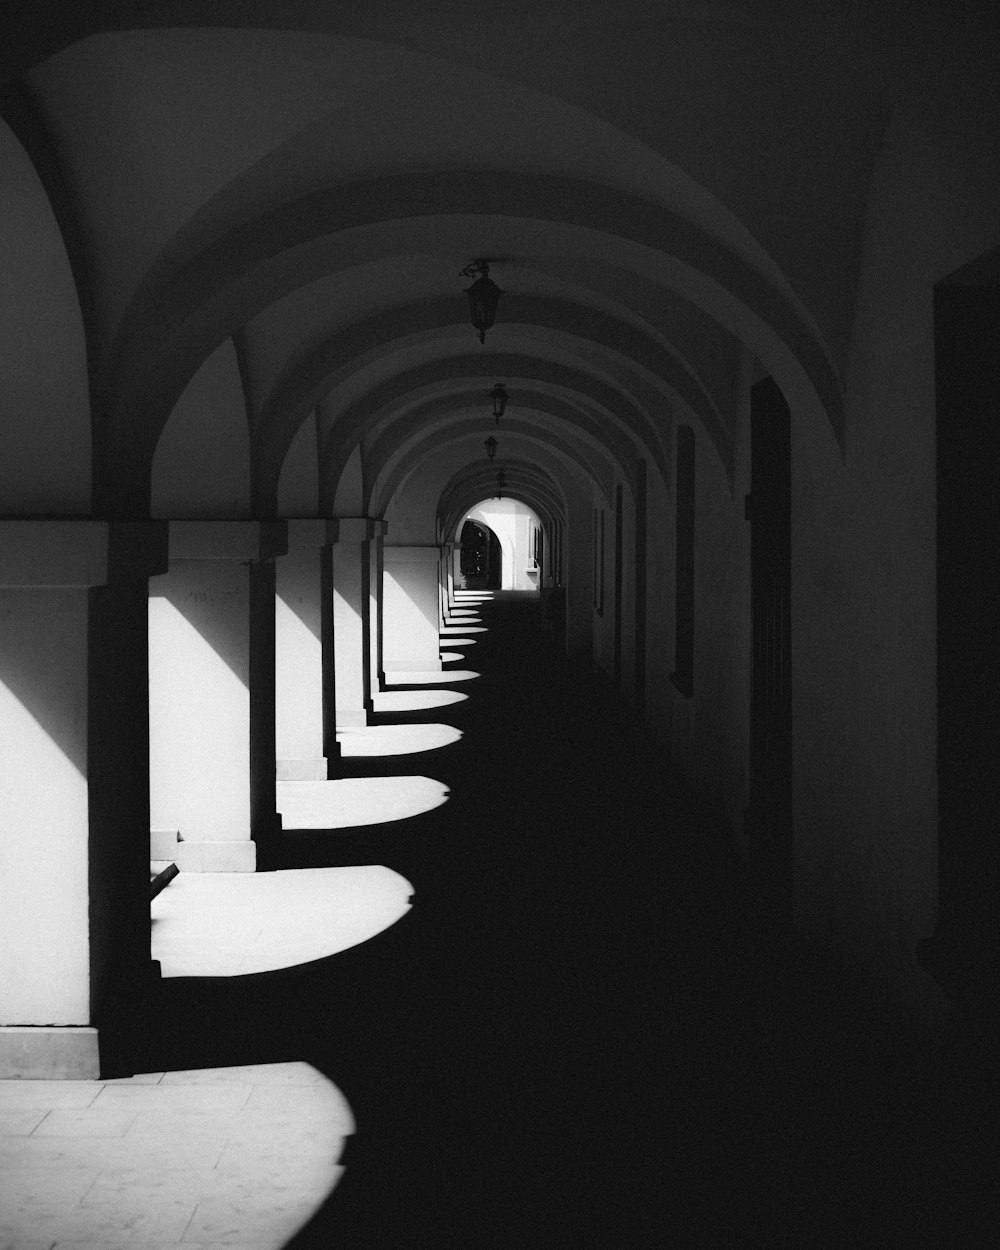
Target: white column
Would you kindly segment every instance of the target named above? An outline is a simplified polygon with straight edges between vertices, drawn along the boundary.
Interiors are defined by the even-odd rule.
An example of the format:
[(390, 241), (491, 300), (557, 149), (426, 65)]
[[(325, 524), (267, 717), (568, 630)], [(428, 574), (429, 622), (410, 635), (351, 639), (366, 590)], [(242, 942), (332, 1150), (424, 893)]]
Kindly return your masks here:
[(384, 668), (385, 674), (402, 671), (440, 671), (439, 596), (439, 573), (440, 547), (436, 546), (384, 546), (383, 592)]
[(288, 520), (288, 552), (276, 560), (276, 675), (275, 679), (277, 780), (324, 780), (330, 775), (324, 748), (323, 717), (322, 578), (322, 548), (335, 537), (336, 524), (320, 519)]
[(132, 995), (149, 973), (146, 725), (145, 578), (165, 566), (165, 527), (156, 523), (105, 523), (86, 521), (3, 521), (0, 528), (0, 900), (0, 1077), (96, 1078), (99, 1074), (97, 1023), (115, 996)]
[(338, 729), (366, 727), (371, 704), (371, 684), (369, 651), (370, 629), (370, 540), (373, 534), (373, 523), (365, 517), (341, 518), (336, 519), (340, 531), (333, 552), (333, 633), (335, 662), (336, 722)]
[(382, 625), (381, 620), (381, 604), (382, 550), (387, 524), (381, 520), (372, 520), (373, 534), (369, 547), (369, 656), (370, 690), (376, 691), (380, 688), (381, 646)]
[[(275, 787), (273, 616), (262, 624), (271, 631), (270, 687), (263, 690), (269, 673), (255, 662), (252, 605), (258, 614), (263, 611), (263, 596), (253, 593), (254, 568), (286, 551), (285, 523), (179, 521), (170, 523), (170, 572), (151, 581), (149, 611), (151, 828), (156, 832), (176, 830), (179, 837), (176, 860), (181, 871), (255, 871), (257, 859), (254, 837), (268, 837), (277, 825), (272, 796), (269, 811), (255, 790)], [(251, 724), (251, 669), (256, 680)], [(270, 761), (263, 757), (268, 751), (267, 717), (270, 721)], [(273, 613), (273, 581), (268, 598)], [(258, 758), (252, 761), (251, 738)]]
[(450, 542), (446, 544), (446, 610), (455, 604), (454, 592), (455, 588), (455, 561), (457, 544)]

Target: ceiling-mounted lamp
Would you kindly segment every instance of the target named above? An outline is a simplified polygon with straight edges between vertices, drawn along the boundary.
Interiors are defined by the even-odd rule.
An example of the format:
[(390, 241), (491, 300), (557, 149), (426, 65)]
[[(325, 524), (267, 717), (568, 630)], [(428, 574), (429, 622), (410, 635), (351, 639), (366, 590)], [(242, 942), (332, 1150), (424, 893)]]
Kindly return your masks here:
[(494, 461), (498, 447), (498, 440), (492, 435), (485, 440), (484, 444), (487, 453), (488, 459), (491, 463)]
[(497, 498), (502, 499), (506, 480), (504, 470), (500, 469), (496, 475), (497, 487), (498, 489)]
[(490, 392), (493, 408), (493, 414), (497, 423), (504, 413), (508, 400), (508, 395), (505, 386), (502, 382), (497, 382)]
[(489, 277), (489, 262), (481, 258), (467, 266), (461, 271), (460, 276), (471, 276), (478, 274), (478, 278), (466, 291), (469, 301), (470, 318), (474, 327), (479, 333), (480, 342), (485, 343), (485, 333), (494, 323), (499, 297), (503, 292)]

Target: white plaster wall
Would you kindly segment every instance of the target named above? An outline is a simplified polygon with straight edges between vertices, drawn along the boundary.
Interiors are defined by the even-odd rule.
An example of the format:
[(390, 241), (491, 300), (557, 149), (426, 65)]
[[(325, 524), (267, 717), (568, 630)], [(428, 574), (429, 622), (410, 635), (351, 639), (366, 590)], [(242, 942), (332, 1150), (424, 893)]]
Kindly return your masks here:
[(438, 547), (396, 547), (387, 545), (384, 550), (383, 595), (384, 671), (440, 671), (440, 666)]
[(245, 518), (250, 516), (250, 467), (249, 430), (242, 383), (232, 339), (228, 339), (207, 359), (182, 394), (159, 439), (153, 460), (151, 510), (153, 517), (176, 518)]
[(535, 512), (521, 502), (513, 499), (490, 499), (483, 501), (467, 513), (459, 523), (455, 536), (460, 536), (465, 521), (469, 519), (479, 521), (488, 526), (496, 533), (503, 549), (502, 590), (533, 590), (538, 588), (538, 577), (529, 573), (534, 564), (530, 539), (531, 525), (541, 526)]
[(995, 141), (1000, 123), (996, 108), (967, 107), (957, 98), (912, 105), (897, 113), (887, 132), (873, 179), (847, 379), (845, 458), (822, 428), (793, 419), (793, 682), (795, 733), (796, 909), (799, 926), (893, 977), (908, 976), (915, 988), (929, 985), (913, 959), (914, 944), (934, 930), (936, 900), (935, 417), (932, 291), (935, 282), (1000, 241), (1000, 168)]
[(190, 560), (174, 562), (169, 573), (149, 580), (151, 828), (177, 829), (185, 841), (237, 841), (250, 839), (248, 641), (248, 567), (233, 561)]
[(86, 590), (0, 590), (0, 836), (0, 1025), (85, 1025), (90, 1022), (88, 884), (87, 695), (87, 594)]
[(3, 276), (3, 295), (0, 299), (0, 408), (3, 414), (3, 454), (0, 458), (0, 512), (84, 514), (90, 509), (91, 438), (86, 353), (82, 320), (72, 274), (59, 228), (30, 160), (7, 126), (0, 120), (0, 272)]
[(276, 641), (275, 664), (276, 686), (276, 754), (278, 759), (323, 759), (321, 607), (320, 596), (320, 548), (318, 544), (298, 541), (294, 521), (289, 524), (289, 551), (276, 561)]
[(368, 544), (361, 536), (367, 532), (365, 522), (355, 518), (341, 520), (339, 541), (333, 547), (333, 592), (336, 718), (338, 727), (360, 727), (367, 724), (366, 695), (368, 657), (364, 653), (363, 591), (364, 587), (363, 564), (369, 559)]

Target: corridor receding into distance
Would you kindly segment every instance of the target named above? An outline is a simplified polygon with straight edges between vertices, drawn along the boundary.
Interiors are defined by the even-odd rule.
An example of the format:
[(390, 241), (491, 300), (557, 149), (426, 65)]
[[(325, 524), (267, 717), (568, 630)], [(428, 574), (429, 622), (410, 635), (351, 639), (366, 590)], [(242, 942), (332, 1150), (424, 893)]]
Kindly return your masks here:
[[(530, 591), (481, 597), (456, 591), (452, 622), (477, 603), (479, 679), (467, 700), (448, 707), (451, 741), (429, 745), (420, 762), (449, 795), (447, 804), (375, 823), (285, 829), (281, 862), (268, 874), (181, 874), (154, 899), (153, 955), (163, 960), (164, 980), (147, 1005), (134, 1059), (147, 1113), (176, 1095), (170, 1073), (207, 1091), (202, 1105), (189, 1093), (169, 1125), (195, 1142), (219, 1142), (225, 1235), (207, 1164), (186, 1190), (187, 1146), (170, 1161), (142, 1118), (101, 1119), (110, 1095), (78, 1111), (69, 1134), (96, 1137), (86, 1155), (52, 1150), (61, 1101), (5, 1157), (16, 1196), (30, 1175), (37, 1198), (23, 1204), (33, 1235), (101, 1225), (144, 1245), (156, 1212), (157, 1244), (282, 1245), (298, 1220), (293, 1246), (651, 1246), (666, 1227), (677, 1245), (809, 1244), (815, 1228), (846, 1238), (858, 1219), (884, 1232), (884, 1245), (914, 1245), (926, 1213), (927, 1140), (918, 1135), (921, 1110), (883, 1086), (855, 1051), (849, 986), (815, 1000), (816, 986), (784, 981), (740, 910), (738, 861), (704, 832), (600, 685), (560, 655)], [(267, 1066), (293, 1063), (323, 1075), (352, 1109), (339, 1163), (317, 1107), (283, 1099), (281, 1119), (233, 1111), (226, 1088), (286, 1080)], [(396, 756), (356, 753), (346, 759), (345, 780), (398, 782)], [(440, 729), (439, 707), (377, 713), (370, 731)], [(935, 1138), (935, 1165), (964, 1163), (965, 1145)], [(884, 1099), (892, 1150), (871, 1124), (872, 1097)], [(65, 1168), (86, 1160), (85, 1184), (67, 1185)], [(243, 1141), (237, 1188), (233, 1162), (232, 1140)], [(298, 1170), (276, 1160), (287, 1141)], [(274, 1207), (275, 1167), (281, 1175), (281, 1203)]]
[(497, 0), (489, 5), (440, 0), (4, 0), (0, 29), (0, 1250), (163, 1250), (168, 1246), (374, 1250), (800, 1250), (975, 1250), (1000, 1244), (1000, 1017), (995, 1009), (1000, 952), (1000, 522), (1000, 9), (994, 0)]

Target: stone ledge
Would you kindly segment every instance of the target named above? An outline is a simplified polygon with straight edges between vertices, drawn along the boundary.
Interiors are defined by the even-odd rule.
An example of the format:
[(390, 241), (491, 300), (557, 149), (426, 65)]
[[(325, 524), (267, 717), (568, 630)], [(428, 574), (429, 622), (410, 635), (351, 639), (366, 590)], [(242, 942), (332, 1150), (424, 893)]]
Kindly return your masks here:
[(281, 758), (276, 761), (276, 781), (327, 780), (329, 766), (326, 757)]
[(252, 873), (256, 871), (256, 844), (250, 840), (230, 841), (207, 841), (180, 841), (176, 847), (175, 860), (180, 873), (216, 872), (229, 873), (245, 872)]
[(45, 1080), (92, 1080), (100, 1078), (100, 1067), (97, 1028), (87, 1026), (0, 1026), (0, 1079)]

